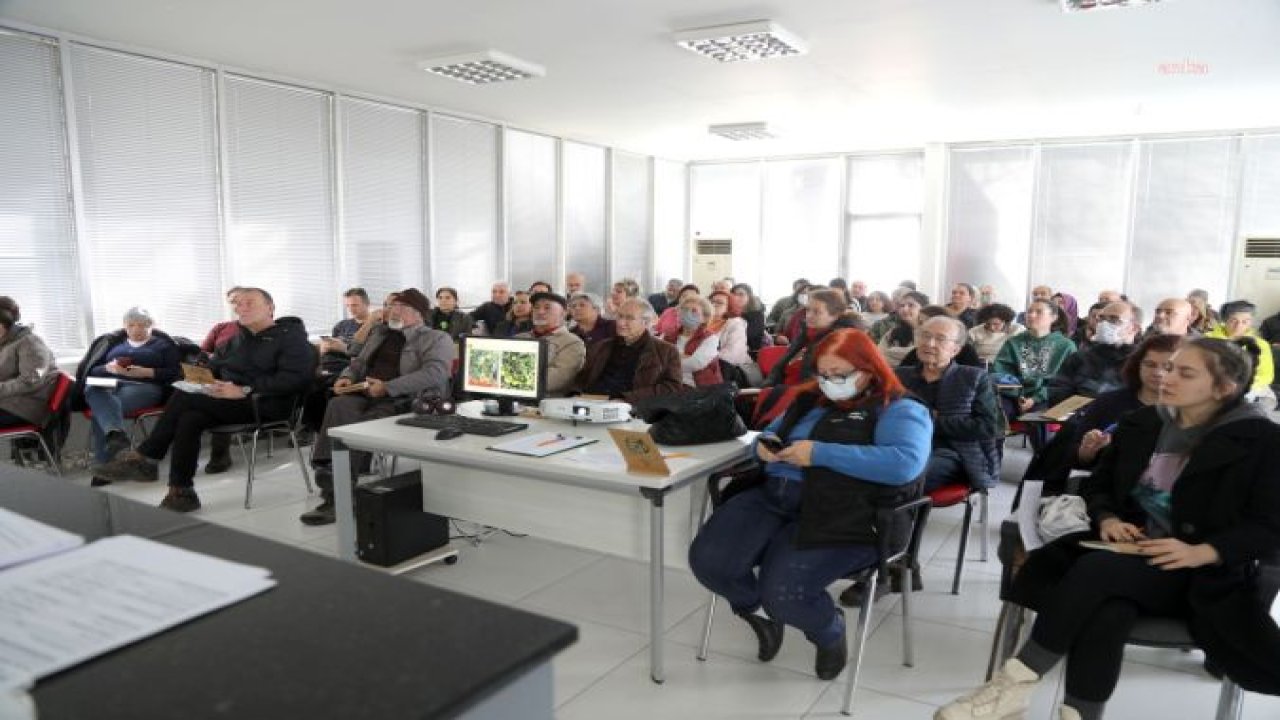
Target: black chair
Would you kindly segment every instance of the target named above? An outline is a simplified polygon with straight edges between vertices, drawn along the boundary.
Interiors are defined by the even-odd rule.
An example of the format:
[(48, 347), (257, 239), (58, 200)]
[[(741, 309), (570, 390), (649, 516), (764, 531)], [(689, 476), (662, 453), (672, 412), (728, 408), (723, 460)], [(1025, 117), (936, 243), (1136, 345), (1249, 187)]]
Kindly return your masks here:
[[(287, 417), (273, 420), (261, 418), (259, 404), (261, 397), (256, 393), (250, 395), (254, 416), (254, 422), (221, 425), (208, 429), (212, 435), (228, 435), (234, 437), (247, 466), (247, 476), (244, 508), (250, 509), (253, 484), (255, 476), (255, 467), (258, 439), (265, 434), (269, 439), (278, 433), (288, 434), (296, 452), (308, 494), (313, 492), (307, 461), (302, 452), (297, 433), (301, 428), (305, 394), (298, 394), (291, 397), (291, 408)], [(246, 435), (251, 441), (250, 450), (246, 451), (244, 441)], [(268, 457), (272, 454), (269, 448)]]
[[(905, 548), (895, 551), (889, 547), (888, 532), (880, 535), (878, 563), (849, 573), (842, 578), (863, 585), (865, 598), (876, 598), (876, 586), (881, 577), (887, 582), (891, 572), (897, 572), (903, 596), (903, 665), (910, 668), (914, 665), (910, 618), (910, 601), (913, 569), (916, 565), (920, 543), (931, 507), (930, 498), (923, 496), (894, 507), (877, 510), (877, 526), (889, 527), (899, 515), (910, 517), (910, 535)], [(849, 653), (850, 663), (842, 711), (843, 715), (851, 715), (853, 695), (857, 685), (865, 645), (870, 626), (872, 601), (861, 603), (857, 627)], [(717, 507), (734, 494), (730, 489), (735, 481), (741, 484), (751, 475), (758, 471), (758, 464), (752, 462), (709, 477), (699, 520), (705, 518), (707, 506)], [(698, 660), (706, 661), (718, 595), (711, 594), (707, 609), (701, 641), (697, 655)]]

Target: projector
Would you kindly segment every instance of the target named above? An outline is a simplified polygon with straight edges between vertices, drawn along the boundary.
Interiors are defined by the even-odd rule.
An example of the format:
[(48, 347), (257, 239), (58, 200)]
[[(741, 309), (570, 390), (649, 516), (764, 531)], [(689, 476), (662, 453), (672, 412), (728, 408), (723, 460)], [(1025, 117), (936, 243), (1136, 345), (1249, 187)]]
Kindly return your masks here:
[(567, 420), (589, 423), (604, 423), (625, 422), (631, 419), (631, 405), (625, 402), (602, 400), (592, 400), (577, 398), (542, 399), (539, 406), (540, 413), (544, 418)]

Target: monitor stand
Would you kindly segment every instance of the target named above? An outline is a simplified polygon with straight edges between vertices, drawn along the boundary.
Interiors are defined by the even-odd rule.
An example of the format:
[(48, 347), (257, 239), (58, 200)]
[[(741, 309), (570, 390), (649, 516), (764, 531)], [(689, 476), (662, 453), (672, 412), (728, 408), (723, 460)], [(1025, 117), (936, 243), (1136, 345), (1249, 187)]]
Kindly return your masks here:
[(509, 398), (501, 398), (496, 399), (497, 407), (495, 412), (487, 401), (484, 403), (485, 407), (481, 414), (487, 416), (493, 416), (497, 417), (510, 416), (514, 416), (518, 414), (515, 408), (515, 401)]

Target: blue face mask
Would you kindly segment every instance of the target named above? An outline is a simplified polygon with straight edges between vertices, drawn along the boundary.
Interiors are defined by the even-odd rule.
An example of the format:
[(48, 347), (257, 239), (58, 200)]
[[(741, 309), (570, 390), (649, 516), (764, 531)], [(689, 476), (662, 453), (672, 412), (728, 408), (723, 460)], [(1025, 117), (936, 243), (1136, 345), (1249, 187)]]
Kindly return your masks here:
[(682, 309), (679, 314), (680, 323), (683, 328), (692, 330), (702, 324), (702, 319), (699, 313)]

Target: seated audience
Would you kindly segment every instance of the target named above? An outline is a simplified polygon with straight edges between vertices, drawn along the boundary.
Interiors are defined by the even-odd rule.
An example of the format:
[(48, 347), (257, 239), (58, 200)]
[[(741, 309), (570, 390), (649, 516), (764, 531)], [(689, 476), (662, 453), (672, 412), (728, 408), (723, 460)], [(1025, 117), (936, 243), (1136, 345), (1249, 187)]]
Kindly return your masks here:
[(586, 349), (582, 339), (567, 329), (565, 322), (567, 301), (556, 293), (544, 292), (532, 296), (532, 330), (516, 337), (544, 338), (548, 346), (548, 395), (561, 398), (571, 392), (574, 382), (584, 363)]
[(681, 372), (681, 357), (675, 347), (651, 335), (648, 330), (653, 318), (652, 308), (643, 300), (632, 298), (621, 304), (616, 322), (617, 335), (588, 345), (586, 359), (575, 384), (576, 392), (616, 398), (632, 403), (649, 397), (680, 392), (683, 386)]
[(917, 331), (916, 348), (920, 362), (916, 365), (897, 368), (896, 373), (902, 384), (928, 407), (933, 418), (932, 447), (925, 476), (924, 493), (946, 484), (962, 481), (975, 488), (990, 488), (999, 481), (1001, 426), (1000, 417), (991, 383), (984, 369), (961, 365), (953, 361), (966, 339), (965, 327), (956, 317), (931, 317)]
[(1135, 341), (1142, 328), (1140, 310), (1128, 302), (1117, 302), (1104, 307), (1100, 314), (1096, 330), (1090, 345), (1066, 358), (1056, 373), (1048, 382), (1047, 405), (1051, 406), (1076, 395), (1094, 397), (1122, 386), (1123, 382), (1121, 372), (1127, 357), (1135, 349)]
[(801, 297), (805, 290), (810, 286), (810, 282), (804, 278), (798, 278), (792, 282), (792, 294), (780, 299), (771, 307), (766, 320), (766, 327), (775, 334), (780, 333), (792, 313), (798, 309), (802, 309), (807, 303)]
[(529, 332), (533, 329), (532, 314), (532, 306), (529, 292), (518, 291), (513, 294), (510, 306), (504, 318), (493, 330), (491, 334), (495, 337), (513, 337), (519, 334)]
[(672, 278), (667, 281), (664, 292), (655, 293), (648, 296), (648, 301), (658, 315), (661, 315), (666, 309), (675, 305), (678, 299), (678, 293), (684, 284), (682, 280), (678, 278)]
[(873, 291), (867, 295), (866, 299), (862, 306), (862, 316), (864, 321), (873, 327), (894, 312), (893, 302), (889, 295), (881, 291)]
[[(1038, 300), (1052, 301), (1054, 293), (1050, 287), (1045, 285), (1037, 285), (1032, 288), (1030, 303)], [(1025, 316), (1025, 312), (1018, 314), (1014, 321), (1021, 325), (1026, 326)]]
[[(100, 336), (92, 342), (76, 371), (76, 386), (72, 396), (72, 410), (92, 410), (91, 433), (95, 464), (103, 464), (132, 446), (125, 422), (125, 414), (145, 408), (159, 405), (164, 399), (171, 383), (182, 378), (179, 347), (169, 335), (153, 327), (154, 322), (151, 314), (142, 308), (134, 307), (126, 311), (123, 318), (123, 328)], [(86, 384), (90, 377), (115, 379), (115, 387)], [(91, 484), (98, 487), (107, 483), (103, 478), (93, 477)]]
[(1073, 295), (1063, 292), (1056, 292), (1052, 297), (1053, 302), (1058, 306), (1061, 312), (1055, 322), (1055, 329), (1067, 338), (1072, 339), (1076, 338), (1080, 319), (1078, 315), (1078, 303)]
[(1002, 409), (1008, 419), (1013, 419), (1024, 413), (1045, 408), (1048, 397), (1048, 380), (1055, 375), (1067, 357), (1076, 352), (1075, 344), (1052, 328), (1060, 310), (1051, 300), (1034, 300), (1026, 312), (1026, 331), (1008, 338), (996, 357), (991, 371), (998, 376), (1007, 376), (1017, 381), (1018, 387), (1000, 389)]
[(703, 386), (719, 384), (723, 379), (718, 359), (719, 335), (707, 328), (707, 320), (713, 313), (711, 303), (704, 298), (694, 295), (685, 297), (678, 306), (681, 327), (678, 332), (663, 336), (663, 340), (673, 345), (680, 354), (682, 382), (688, 386)]
[(855, 280), (850, 283), (849, 294), (851, 300), (856, 302), (861, 311), (865, 314), (866, 308), (866, 302), (868, 294), (868, 289), (866, 283), (860, 280)]
[(1199, 336), (1206, 336), (1214, 330), (1220, 323), (1219, 316), (1210, 309), (1206, 300), (1196, 295), (1187, 297), (1187, 301), (1191, 306), (1192, 312), (1189, 324), (1190, 333)]
[(505, 281), (496, 281), (491, 287), (491, 299), (476, 308), (469, 314), (472, 321), (472, 330), (474, 334), (486, 335), (493, 334), (497, 328), (506, 318), (512, 304), (510, 285)]
[[(817, 377), (803, 384), (785, 414), (765, 429), (781, 438), (783, 448), (772, 451), (757, 440), (754, 453), (764, 463), (762, 484), (734, 494), (710, 515), (688, 550), (690, 569), (701, 584), (727, 600), (731, 610), (755, 632), (759, 660), (770, 661), (779, 653), (786, 625), (800, 630), (815, 647), (814, 673), (823, 681), (837, 677), (847, 662), (846, 621), (826, 588), (848, 573), (878, 562), (877, 537), (887, 532), (891, 549), (905, 546), (906, 524), (885, 528), (874, 525), (876, 507), (890, 507), (919, 496), (930, 445), (931, 425), (927, 408), (911, 398), (863, 331), (845, 329), (827, 334), (815, 349)], [(826, 291), (843, 306), (844, 296), (836, 291)]]
[(855, 315), (848, 314), (843, 294), (829, 289), (817, 290), (808, 298), (801, 332), (788, 347), (787, 351), (771, 370), (764, 382), (765, 387), (783, 385), (792, 386), (808, 380), (814, 375), (816, 359), (813, 351), (824, 338), (835, 330), (859, 327), (860, 321)]
[(1256, 306), (1247, 300), (1238, 300), (1224, 304), (1220, 310), (1221, 324), (1204, 337), (1225, 339), (1242, 340), (1253, 343), (1259, 350), (1254, 378), (1246, 397), (1250, 401), (1263, 403), (1264, 409), (1271, 410), (1276, 407), (1276, 397), (1271, 387), (1274, 377), (1274, 363), (1270, 344), (1260, 337), (1257, 331), (1251, 327)]
[(741, 318), (745, 323), (745, 333), (748, 350), (753, 357), (766, 342), (771, 342), (765, 327), (765, 318), (762, 304), (754, 294), (752, 287), (745, 283), (738, 283), (732, 287), (729, 296), (729, 304), (726, 316), (732, 318)]
[[(785, 320), (784, 324), (774, 338), (777, 344), (787, 344), (793, 341), (802, 331), (805, 319), (805, 311), (807, 304), (807, 300), (816, 292), (830, 289), (820, 285), (809, 285), (801, 296), (806, 302), (788, 315), (784, 315)], [(844, 296), (843, 292), (836, 290), (834, 291)]]
[(367, 293), (363, 288), (355, 287), (343, 293), (343, 304), (348, 316), (334, 325), (328, 338), (322, 338), (319, 347), (321, 355), (321, 367), (332, 366), (335, 372), (339, 372), (349, 361), (351, 356), (358, 353), (358, 347), (352, 348), (355, 336), (363, 324), (370, 318), (370, 301)]
[(1109, 289), (1105, 289), (1098, 292), (1097, 302), (1106, 305), (1118, 302), (1127, 301), (1126, 296), (1117, 290)]
[[(386, 322), (374, 329), (359, 355), (342, 374), (334, 386), (335, 392), (356, 383), (367, 383), (363, 391), (337, 395), (330, 400), (311, 457), (316, 483), (322, 494), (321, 505), (299, 516), (302, 523), (310, 525), (332, 524), (335, 520), (334, 480), (329, 432), (330, 428), (409, 412), (414, 396), (424, 391), (434, 391), (440, 398), (448, 395), (452, 364), (456, 356), (456, 348), (447, 334), (429, 327), (423, 322), (431, 310), (428, 298), (414, 287), (395, 294), (387, 313)], [(364, 453), (351, 452), (352, 478), (363, 461)]]
[(751, 361), (747, 336), (747, 323), (743, 318), (730, 315), (730, 307), (733, 301), (733, 296), (726, 292), (716, 291), (709, 296), (711, 315), (707, 322), (707, 329), (718, 336), (718, 357), (721, 361), (735, 366)]
[(1274, 346), (1280, 343), (1280, 311), (1262, 321), (1258, 332), (1266, 341)]
[(1079, 350), (1085, 350), (1093, 343), (1100, 316), (1103, 310), (1107, 307), (1107, 303), (1098, 302), (1090, 306), (1083, 321), (1078, 324), (1076, 331), (1070, 338), (1076, 345)]
[(876, 327), (880, 327), (878, 343), (878, 347), (891, 367), (896, 367), (914, 347), (915, 332), (920, 320), (920, 310), (929, 304), (928, 297), (916, 291), (908, 291), (897, 301), (895, 314), (883, 320), (871, 329), (873, 339), (877, 337)]
[(436, 291), (435, 296), (437, 303), (436, 308), (431, 311), (428, 323), (429, 327), (446, 333), (456, 342), (462, 337), (471, 333), (473, 325), (472, 318), (458, 308), (459, 299), (456, 289), (449, 287), (441, 287)]
[(574, 324), (570, 330), (583, 340), (588, 347), (594, 343), (614, 337), (616, 333), (615, 321), (601, 317), (602, 302), (599, 297), (592, 293), (581, 293), (571, 298), (570, 308)]
[(985, 284), (979, 287), (979, 293), (978, 300), (980, 308), (995, 303), (997, 299), (997, 293), (993, 285)]
[(529, 287), (527, 293), (530, 297), (535, 294), (542, 293), (552, 293), (553, 289), (551, 285), (544, 281), (534, 281)]
[[(216, 474), (228, 471), (232, 465), (230, 450), (231, 438), (225, 434), (211, 437), (209, 458), (204, 470), (205, 474)], [(201, 351), (207, 356), (239, 334), (240, 326), (237, 320), (229, 320), (216, 323), (209, 331), (200, 345)], [(237, 286), (229, 289), (225, 295), (226, 302), (234, 310), (237, 293), (243, 289)]]
[(1150, 337), (1154, 335), (1174, 335), (1178, 336), (1199, 335), (1191, 331), (1191, 323), (1195, 310), (1189, 301), (1179, 298), (1168, 298), (1161, 301), (1155, 309), (1151, 326), (1147, 331), (1146, 335)]
[(851, 306), (854, 311), (859, 311), (861, 307), (852, 307), (852, 299), (849, 290), (847, 281), (843, 278), (839, 277), (835, 277), (828, 282), (827, 287), (834, 289), (845, 295), (846, 303)]
[(712, 284), (712, 292), (721, 291), (728, 293), (734, 285), (734, 281), (732, 277), (727, 277), (714, 281)]
[(565, 283), (565, 297), (571, 300), (578, 294), (588, 292), (586, 285), (586, 279), (583, 273), (579, 272), (570, 272), (566, 274)]
[(946, 306), (949, 314), (962, 322), (968, 329), (976, 325), (976, 310), (974, 306), (977, 300), (977, 290), (973, 285), (966, 283), (958, 283), (951, 289), (950, 300)]
[[(960, 365), (978, 368), (985, 371), (987, 367), (967, 339), (966, 335), (958, 352), (955, 357), (955, 362)], [(936, 317), (953, 317), (945, 306), (935, 305), (928, 305), (920, 309), (917, 324), (917, 329), (927, 321)], [(913, 338), (913, 345), (896, 367), (912, 366), (920, 364)]]
[(613, 284), (602, 313), (606, 318), (611, 319), (616, 317), (617, 308), (627, 299), (640, 298), (640, 287), (634, 279), (624, 278)]
[(306, 391), (314, 375), (317, 360), (302, 322), (295, 318), (274, 319), (274, 302), (270, 295), (260, 288), (244, 288), (236, 294), (235, 309), (240, 327), (238, 335), (215, 351), (208, 365), (217, 381), (200, 393), (174, 392), (152, 433), (138, 447), (97, 468), (96, 474), (104, 479), (155, 482), (158, 478), (158, 463), (172, 448), (167, 493), (159, 507), (187, 513), (201, 507), (193, 484), (203, 432), (218, 425), (254, 422), (256, 416), (266, 420), (287, 418), (295, 396)]
[[(1163, 378), (1159, 406), (1140, 409), (1120, 419), (1110, 447), (1081, 489), (1093, 529), (1066, 535), (1028, 554), (1011, 587), (1014, 601), (1037, 612), (1027, 641), (984, 686), (940, 708), (937, 720), (1024, 717), (1038, 681), (1065, 658), (1065, 692), (1059, 718), (1100, 719), (1120, 677), (1126, 640), (1139, 616), (1164, 616), (1184, 620), (1211, 663), (1246, 688), (1280, 692), (1280, 631), (1268, 612), (1271, 598), (1259, 599), (1255, 563), (1273, 558), (1280, 543), (1280, 429), (1243, 398), (1254, 374), (1250, 354), (1223, 340), (1192, 339), (1171, 358), (1172, 369)], [(1106, 552), (1080, 546), (1081, 539), (1136, 543), (1138, 554)]]
[(652, 331), (657, 337), (663, 337), (679, 331), (680, 327), (679, 312), (679, 306), (687, 296), (700, 296), (701, 292), (698, 286), (686, 283), (678, 292), (676, 302), (658, 315)]
[(0, 296), (0, 427), (27, 425), (44, 426), (50, 415), (49, 401), (57, 383), (58, 371), (53, 353), (43, 341), (27, 326), (19, 324), (21, 313), (18, 303), (9, 296)]
[(983, 306), (977, 313), (976, 318), (977, 324), (968, 331), (968, 336), (981, 361), (990, 366), (1008, 338), (1024, 331), (1024, 327), (1014, 322), (1014, 312), (1009, 306), (998, 303), (992, 303)]

